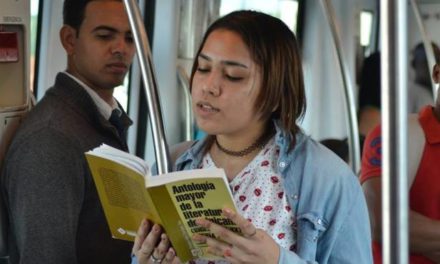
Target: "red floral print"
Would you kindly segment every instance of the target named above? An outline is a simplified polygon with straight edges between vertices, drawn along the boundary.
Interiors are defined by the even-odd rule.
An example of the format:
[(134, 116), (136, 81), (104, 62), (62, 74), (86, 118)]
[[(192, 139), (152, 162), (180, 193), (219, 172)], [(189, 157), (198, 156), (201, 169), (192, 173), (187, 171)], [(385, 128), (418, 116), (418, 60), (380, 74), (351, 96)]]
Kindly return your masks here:
[(269, 161), (267, 160), (263, 160), (265, 161), (261, 162), (261, 166), (264, 167), (268, 166), (269, 165)]
[(257, 188), (254, 190), (254, 194), (257, 196), (260, 196), (262, 192), (263, 191), (259, 188)]
[(272, 176), (271, 178), (271, 182), (275, 184), (278, 183), (279, 183), (279, 178), (276, 176)]
[(274, 207), (269, 205), (264, 207), (264, 211), (272, 211), (273, 208)]

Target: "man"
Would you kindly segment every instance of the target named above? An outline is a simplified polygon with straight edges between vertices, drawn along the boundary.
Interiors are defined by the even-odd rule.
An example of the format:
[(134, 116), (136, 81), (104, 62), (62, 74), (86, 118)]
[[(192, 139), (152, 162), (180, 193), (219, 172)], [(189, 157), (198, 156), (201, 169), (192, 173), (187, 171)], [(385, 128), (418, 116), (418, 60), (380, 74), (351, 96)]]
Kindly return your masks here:
[[(115, 0), (64, 0), (64, 24), (60, 31), (60, 38), (68, 57), (67, 70), (57, 75), (54, 86), (48, 90), (45, 96), (30, 113), (18, 131), (8, 151), (1, 180), (3, 193), (9, 217), (9, 237), (8, 242), (11, 263), (130, 263), (131, 243), (112, 239), (94, 183), (83, 153), (104, 143), (127, 151), (127, 146), (124, 138), (128, 127), (132, 122), (119, 106), (113, 96), (113, 89), (122, 83), (132, 61), (134, 53), (134, 45), (123, 3)], [(118, 125), (113, 125), (110, 121), (115, 117), (112, 111), (120, 116)]]
[[(411, 116), (409, 121), (414, 120), (414, 125), (409, 126), (408, 134), (411, 138), (411, 144), (420, 139), (420, 145), (409, 146), (410, 153), (408, 162), (409, 166), (409, 216), (410, 264), (440, 263), (440, 186), (439, 182), (440, 168), (439, 158), (440, 154), (440, 89), (437, 95), (437, 101), (435, 107), (427, 106), (423, 108), (415, 119)], [(362, 160), (361, 180), (369, 209), (373, 235), (373, 254), (375, 264), (382, 263), (381, 236), (381, 138), (380, 126), (377, 126), (368, 136), (365, 142)], [(440, 65), (438, 64), (434, 67), (433, 74), (434, 81), (438, 83), (440, 79)], [(420, 132), (416, 133), (418, 128)]]

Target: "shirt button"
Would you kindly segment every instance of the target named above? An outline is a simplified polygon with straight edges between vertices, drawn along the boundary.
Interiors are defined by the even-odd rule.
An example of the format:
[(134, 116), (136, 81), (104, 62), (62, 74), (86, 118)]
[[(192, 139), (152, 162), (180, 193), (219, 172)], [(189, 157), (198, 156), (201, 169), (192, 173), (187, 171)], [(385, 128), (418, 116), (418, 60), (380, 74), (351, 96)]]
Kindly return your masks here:
[(284, 162), (280, 162), (279, 165), (282, 169), (283, 168), (286, 166), (286, 163)]
[(292, 198), (295, 200), (298, 200), (298, 195), (296, 194), (294, 195), (293, 196)]
[(322, 220), (320, 219), (318, 219), (317, 222), (318, 225), (322, 225)]

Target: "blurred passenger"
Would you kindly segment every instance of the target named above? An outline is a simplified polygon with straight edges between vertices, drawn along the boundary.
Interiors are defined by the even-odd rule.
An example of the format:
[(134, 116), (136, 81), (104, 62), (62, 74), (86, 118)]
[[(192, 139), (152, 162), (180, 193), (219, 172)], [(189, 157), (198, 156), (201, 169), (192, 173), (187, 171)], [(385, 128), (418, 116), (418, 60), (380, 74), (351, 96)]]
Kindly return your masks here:
[[(381, 59), (380, 52), (375, 52), (365, 59), (361, 72), (359, 94), (358, 98), (359, 106), (358, 116), (360, 139), (362, 145), (365, 136), (375, 127), (380, 123), (381, 117), (380, 113), (381, 109), (381, 72), (380, 61)], [(431, 72), (429, 69), (426, 54), (422, 42), (415, 47), (412, 53), (413, 57), (411, 65), (415, 73), (415, 80), (408, 85), (408, 113), (416, 113), (420, 111), (422, 107), (433, 102), (431, 79)], [(440, 62), (440, 52), (438, 46), (432, 43), (437, 62)]]
[[(196, 223), (214, 233), (216, 239), (199, 235), (192, 237), (198, 243), (207, 243), (209, 252), (221, 258), (217, 263), (371, 263), (371, 242), (367, 208), (358, 180), (347, 165), (330, 151), (304, 134), (296, 121), (304, 114), (306, 102), (301, 61), (298, 44), (294, 35), (282, 21), (262, 13), (251, 11), (236, 11), (219, 19), (210, 26), (197, 53), (191, 76), (193, 106), (198, 126), (209, 135), (202, 140), (197, 141), (177, 159), (175, 165), (178, 170), (219, 167), (225, 170), (238, 209), (236, 213), (225, 207), (223, 214), (241, 227), (243, 235), (239, 235), (205, 219), (197, 219)], [(162, 234), (161, 244), (155, 247), (161, 235), (157, 226), (145, 221), (140, 228), (133, 250), (139, 263), (177, 262), (172, 249), (164, 250)], [(196, 260), (189, 263), (214, 263), (204, 260)]]
[(380, 61), (381, 57), (379, 52), (375, 52), (365, 59), (361, 72), (359, 93), (358, 100), (359, 106), (358, 111), (359, 133), (361, 137), (361, 143), (362, 145), (364, 137), (380, 122), (381, 114), (380, 116), (381, 102), (381, 72)]
[(60, 31), (60, 40), (67, 54), (67, 70), (57, 74), (54, 86), (47, 91), (44, 97), (30, 113), (17, 132), (7, 154), (1, 179), (2, 190), (9, 217), (9, 239), (8, 244), (11, 263), (24, 263), (41, 264), (56, 263), (61, 264), (94, 263), (129, 263), (132, 244), (128, 242), (115, 240), (111, 236), (84, 153), (104, 143), (123, 150), (127, 150), (125, 139), (126, 130), (132, 122), (112, 95), (114, 87), (121, 85), (132, 61), (134, 53), (134, 45), (125, 9), (121, 1), (113, 0), (64, 0), (64, 24)]
[(342, 139), (338, 139), (328, 138), (330, 139), (325, 139), (320, 141), (320, 143), (327, 147), (337, 155), (343, 160), (346, 162), (350, 161), (349, 160), (349, 152), (347, 138)]
[[(409, 154), (410, 158), (408, 162), (410, 174), (408, 179), (409, 185), (409, 221), (410, 259), (409, 263), (416, 264), (440, 263), (440, 181), (439, 177), (440, 173), (440, 90), (437, 96), (437, 101), (434, 107), (426, 106), (421, 110), (414, 120), (415, 127), (411, 127), (409, 131), (420, 130), (420, 137), (413, 132), (409, 133), (411, 141), (420, 140), (420, 148), (409, 148)], [(381, 129), (378, 125), (368, 136), (365, 142), (360, 179), (365, 193), (370, 213), (370, 219), (372, 226), (374, 263), (382, 263), (382, 256), (381, 241), (382, 237), (381, 216), (381, 162), (382, 158)], [(440, 67), (438, 63), (433, 70), (433, 78), (437, 83), (440, 79)], [(412, 152), (418, 152), (415, 156)]]
[[(433, 96), (431, 80), (431, 72), (429, 68), (428, 63), (426, 52), (423, 43), (418, 43), (412, 52), (412, 58), (411, 65), (414, 72), (414, 79), (408, 87), (409, 96), (408, 105), (408, 111), (411, 113), (416, 113), (420, 111), (423, 106), (433, 103)], [(432, 43), (432, 47), (434, 51), (435, 59), (436, 63), (440, 62), (440, 51), (438, 46), (434, 43)]]

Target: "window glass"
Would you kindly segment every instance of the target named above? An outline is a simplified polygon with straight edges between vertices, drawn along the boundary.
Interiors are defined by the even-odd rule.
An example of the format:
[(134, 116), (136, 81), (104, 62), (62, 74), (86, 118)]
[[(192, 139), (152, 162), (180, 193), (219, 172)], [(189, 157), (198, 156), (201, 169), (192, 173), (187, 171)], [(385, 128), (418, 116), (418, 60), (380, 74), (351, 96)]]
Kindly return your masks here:
[(292, 0), (227, 0), (222, 0), (220, 8), (220, 16), (222, 16), (236, 10), (245, 9), (249, 9), (263, 12), (279, 18), (294, 32), (296, 33), (297, 20), (298, 10), (298, 1)]
[(128, 99), (128, 94), (129, 78), (130, 74), (128, 73), (125, 78), (123, 85), (116, 87), (113, 94), (115, 98), (116, 98), (123, 108), (123, 109), (127, 111)]
[(31, 29), (30, 31), (31, 35), (30, 43), (31, 47), (30, 68), (30, 86), (33, 91), (33, 86), (35, 70), (35, 58), (36, 50), (37, 28), (38, 21), (39, 7), (39, 0), (32, 0), (31, 3), (31, 19), (30, 23)]
[(368, 47), (370, 43), (372, 30), (373, 18), (373, 13), (370, 11), (361, 11), (360, 16), (360, 42), (361, 46), (366, 47)]

